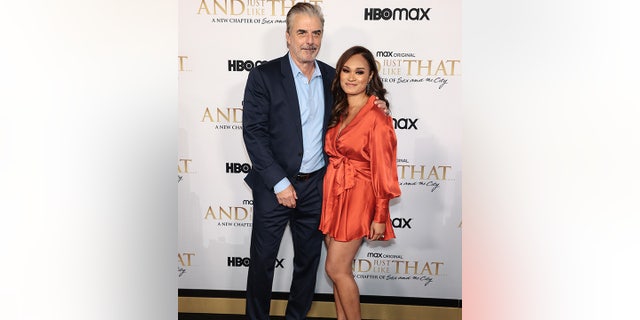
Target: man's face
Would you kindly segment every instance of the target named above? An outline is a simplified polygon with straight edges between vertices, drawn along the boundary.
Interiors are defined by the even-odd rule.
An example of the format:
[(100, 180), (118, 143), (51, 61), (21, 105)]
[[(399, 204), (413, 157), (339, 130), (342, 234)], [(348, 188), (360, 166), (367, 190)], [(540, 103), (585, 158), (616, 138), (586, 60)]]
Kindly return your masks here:
[(322, 25), (320, 19), (317, 17), (304, 14), (298, 14), (294, 16), (290, 31), (286, 32), (287, 45), (291, 54), (292, 58), (297, 65), (300, 66), (304, 64), (313, 63), (320, 49), (323, 34)]

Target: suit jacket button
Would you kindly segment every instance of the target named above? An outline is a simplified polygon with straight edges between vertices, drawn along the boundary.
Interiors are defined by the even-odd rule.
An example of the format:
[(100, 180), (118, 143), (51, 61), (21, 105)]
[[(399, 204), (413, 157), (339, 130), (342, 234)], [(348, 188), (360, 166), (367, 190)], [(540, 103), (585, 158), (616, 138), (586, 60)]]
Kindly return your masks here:
[(304, 154), (301, 152), (299, 152), (298, 155), (300, 157)]

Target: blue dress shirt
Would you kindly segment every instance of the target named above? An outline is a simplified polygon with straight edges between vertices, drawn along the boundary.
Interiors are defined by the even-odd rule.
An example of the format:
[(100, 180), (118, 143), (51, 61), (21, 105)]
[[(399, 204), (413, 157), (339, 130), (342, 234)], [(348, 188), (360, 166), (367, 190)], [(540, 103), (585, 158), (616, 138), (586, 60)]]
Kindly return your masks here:
[[(323, 148), (323, 132), (322, 128), (324, 115), (324, 89), (320, 70), (316, 61), (314, 72), (310, 80), (305, 76), (294, 62), (289, 53), (289, 60), (294, 78), (298, 100), (300, 107), (303, 141), (303, 155), (300, 172), (305, 173), (315, 172), (324, 166)], [(274, 186), (274, 192), (279, 193), (291, 184), (287, 178), (284, 178)]]

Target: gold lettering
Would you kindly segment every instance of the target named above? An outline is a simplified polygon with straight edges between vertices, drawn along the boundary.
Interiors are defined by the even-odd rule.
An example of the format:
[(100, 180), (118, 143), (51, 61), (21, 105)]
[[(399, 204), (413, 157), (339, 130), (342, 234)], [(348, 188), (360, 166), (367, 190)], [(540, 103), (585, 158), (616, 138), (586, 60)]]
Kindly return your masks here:
[[(352, 270), (354, 271), (363, 272), (367, 272), (371, 270), (372, 266), (371, 262), (367, 260), (363, 259), (357, 259), (359, 260), (354, 260), (354, 262), (352, 266)], [(357, 269), (356, 268), (356, 261), (357, 263)]]
[(442, 262), (432, 262), (433, 265), (434, 263), (436, 267), (435, 268), (435, 275), (439, 275), (439, 266), (445, 264)]
[(435, 73), (435, 75), (438, 75), (438, 72), (442, 71), (445, 76), (447, 75), (446, 68), (446, 67), (443, 60), (441, 60)]
[(410, 59), (408, 60), (402, 60), (407, 66), (407, 75), (411, 76), (415, 70), (418, 76), (423, 75), (423, 71), (426, 71), (426, 76), (437, 75), (441, 75), (446, 76), (455, 74), (455, 67), (456, 63), (460, 63), (460, 59), (450, 60), (440, 60), (434, 74), (432, 71), (432, 60), (424, 60)]
[[(433, 273), (429, 262), (427, 260), (419, 273), (418, 268), (419, 261), (393, 261), (395, 264), (395, 274), (408, 274), (412, 272), (414, 276), (415, 275), (423, 275), (425, 272), (429, 275), (439, 275), (439, 267), (445, 263), (443, 262), (432, 262), (431, 264), (435, 266), (435, 274)], [(401, 267), (404, 266), (404, 268)]]
[[(428, 175), (427, 179), (432, 179), (432, 175), (433, 176), (436, 178), (433, 180), (446, 180), (446, 178), (447, 168), (451, 168), (453, 166), (448, 165), (444, 166), (436, 166), (434, 165), (430, 171), (429, 175)], [(437, 168), (441, 168), (441, 177), (439, 176), (438, 171)]]
[(181, 160), (183, 165), (181, 169), (181, 167), (179, 163), (178, 165), (178, 173), (189, 173), (188, 164), (188, 163), (192, 161), (192, 159), (179, 159), (180, 162)]
[(401, 273), (400, 267), (400, 263), (403, 263), (404, 265), (404, 274), (408, 274), (410, 269), (414, 270), (414, 274), (416, 274), (418, 266), (418, 261), (412, 261), (413, 265), (410, 265), (411, 262), (409, 261), (394, 261), (396, 265), (395, 272), (396, 274)]
[(214, 122), (214, 121), (210, 112), (208, 108), (206, 108), (205, 112), (201, 121), (202, 122), (204, 122), (207, 117), (209, 118), (210, 122)]
[(179, 58), (179, 71), (185, 71), (184, 66), (184, 60), (185, 60), (189, 57), (187, 56), (178, 56)]
[(236, 220), (234, 221), (251, 220), (252, 218), (253, 209), (252, 207), (248, 209), (244, 207), (232, 207), (230, 206), (226, 208), (218, 207), (218, 212), (214, 211), (211, 206), (209, 206), (205, 215), (204, 219), (208, 219), (210, 217), (215, 220), (221, 220), (227, 218), (226, 220)]
[(295, 0), (289, 0), (290, 6), (286, 6), (285, 3), (288, 0), (268, 0), (266, 1), (271, 2), (271, 14), (272, 16), (276, 15), (276, 2), (280, 3), (280, 9), (281, 9), (279, 14), (280, 16), (284, 16), (286, 12), (289, 9), (295, 4)]
[(446, 61), (451, 62), (450, 75), (455, 75), (455, 70), (454, 72), (455, 66), (456, 61), (458, 63), (461, 61), (458, 59), (454, 60), (448, 60)]
[(406, 261), (405, 264), (405, 274), (408, 274), (410, 269), (414, 270), (414, 274), (416, 274), (418, 266), (418, 261), (413, 261), (413, 265), (411, 266), (409, 261)]
[[(242, 14), (245, 10), (245, 5), (242, 1), (238, 0), (231, 0), (231, 14), (234, 15), (238, 15)], [(238, 3), (240, 3), (242, 10), (239, 11), (241, 12), (236, 13), (235, 10), (236, 6), (233, 4), (237, 2)]]
[(390, 268), (386, 267), (375, 266), (373, 271), (379, 273), (388, 273)]
[(197, 14), (201, 14), (202, 9), (204, 8), (206, 10), (206, 14), (209, 15), (211, 14), (206, 4), (206, 1), (204, 0), (202, 0), (199, 8)]
[(374, 260), (374, 265), (377, 266), (388, 266), (389, 264), (389, 260)]
[[(249, 210), (243, 207), (235, 207), (235, 219), (238, 220), (244, 220), (251, 217), (250, 216)], [(242, 217), (240, 214), (242, 211)]]
[(449, 166), (438, 166), (438, 168), (442, 168), (442, 180), (446, 180), (446, 178), (447, 168), (451, 168), (450, 164)]
[(422, 66), (423, 60), (418, 60), (418, 74), (416, 75), (422, 75), (421, 69), (427, 69), (427, 75), (431, 76), (431, 70), (432, 60), (427, 60), (427, 66), (424, 67)]
[(219, 207), (219, 216), (221, 220), (224, 213), (225, 218), (226, 217), (230, 220), (232, 219), (231, 210), (233, 208), (229, 207), (229, 212), (225, 211), (222, 207)]
[(262, 17), (265, 13), (265, 12), (264, 8), (249, 8), (246, 10), (246, 14), (249, 15), (254, 16), (258, 16), (262, 15)]
[(227, 14), (227, 1), (225, 0), (225, 5), (223, 8), (218, 1), (219, 0), (214, 0), (214, 14), (217, 14), (217, 12), (216, 8), (220, 8), (223, 13), (226, 14)]
[(211, 207), (212, 206), (209, 206), (205, 216), (204, 219), (208, 219), (208, 216), (211, 216), (214, 220), (218, 220), (217, 219), (214, 212), (213, 211)]
[(412, 67), (414, 62), (418, 63), (417, 64), (417, 76), (422, 75), (421, 69), (427, 69), (427, 75), (431, 75), (431, 65), (432, 61), (431, 60), (427, 60), (427, 65), (423, 67), (423, 60), (404, 60), (402, 61), (407, 63), (407, 75), (412, 75)]
[[(183, 266), (191, 266), (191, 256), (193, 256), (196, 254), (194, 253), (181, 253), (183, 254), (178, 253), (178, 260), (182, 267)], [(187, 260), (186, 265), (182, 255), (183, 257), (183, 255), (187, 257)]]
[(402, 170), (399, 171), (401, 171), (399, 175), (399, 179), (405, 179), (405, 169), (406, 167), (410, 167), (410, 165), (398, 165), (396, 166)]
[(432, 176), (435, 176), (435, 180), (439, 180), (438, 174), (436, 168), (436, 166), (434, 165), (431, 170), (427, 178), (427, 179), (431, 179)]
[(426, 269), (428, 273), (430, 275), (432, 275), (432, 273), (428, 262), (426, 262), (421, 272), (420, 273), (421, 275), (425, 273), (424, 272)]
[[(398, 171), (398, 179), (414, 179), (425, 180), (425, 165), (401, 165), (397, 165)], [(436, 180), (447, 180), (447, 169), (451, 169), (453, 167), (450, 165), (440, 165), (438, 166), (434, 165), (430, 170), (426, 178), (427, 180), (431, 179)]]
[[(244, 110), (241, 108), (226, 108), (226, 110), (218, 108), (217, 107), (216, 114), (216, 122), (220, 122), (222, 118), (226, 122), (242, 123), (242, 117), (241, 112)], [(211, 114), (209, 113), (210, 118), (211, 118)], [(213, 118), (211, 121), (213, 122)]]
[(378, 72), (382, 75), (401, 75), (401, 69), (399, 68), (385, 68), (381, 69), (379, 69), (380, 71)]
[[(415, 179), (416, 170), (415, 169), (416, 166), (415, 165), (411, 165), (411, 179)], [(418, 179), (423, 180), (424, 178), (424, 165), (420, 165), (419, 168), (420, 166), (419, 174), (420, 172), (420, 178)]]

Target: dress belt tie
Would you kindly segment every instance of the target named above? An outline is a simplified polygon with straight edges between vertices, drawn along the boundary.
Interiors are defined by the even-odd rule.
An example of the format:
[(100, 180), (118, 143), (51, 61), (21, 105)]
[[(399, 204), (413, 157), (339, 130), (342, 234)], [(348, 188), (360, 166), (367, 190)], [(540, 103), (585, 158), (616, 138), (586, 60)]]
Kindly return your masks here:
[(355, 184), (355, 169), (351, 161), (345, 157), (340, 158), (330, 158), (330, 161), (336, 171), (336, 181), (335, 194), (338, 195), (342, 194), (346, 190), (352, 188)]

